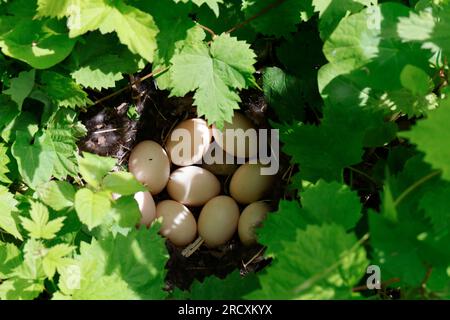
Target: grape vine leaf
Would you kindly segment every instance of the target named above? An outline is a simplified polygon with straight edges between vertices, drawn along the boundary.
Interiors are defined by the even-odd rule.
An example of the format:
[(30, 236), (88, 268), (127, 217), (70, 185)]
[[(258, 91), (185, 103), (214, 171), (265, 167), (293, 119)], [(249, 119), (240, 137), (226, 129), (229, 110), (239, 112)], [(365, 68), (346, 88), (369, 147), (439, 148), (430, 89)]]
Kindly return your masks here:
[(84, 180), (95, 188), (99, 186), (105, 176), (112, 170), (116, 163), (116, 160), (112, 158), (104, 157), (85, 152), (83, 152), (81, 157), (78, 158), (79, 170)]
[[(77, 40), (69, 38), (66, 26), (62, 21), (58, 21), (51, 19), (39, 20), (35, 19), (31, 16), (15, 16), (10, 23), (12, 29), (8, 32), (0, 36), (0, 47), (5, 55), (25, 62), (37, 69), (47, 69), (59, 63), (69, 56)], [(25, 8), (30, 6), (26, 3)]]
[(50, 71), (46, 71), (41, 74), (41, 79), (43, 87), (45, 92), (55, 104), (59, 107), (67, 107), (73, 109), (77, 107), (85, 107), (93, 103), (88, 97), (87, 93), (82, 90), (72, 79), (61, 74), (56, 72)]
[(450, 36), (448, 32), (450, 25), (450, 3), (443, 2), (442, 7), (432, 9), (429, 7), (417, 13), (412, 11), (408, 17), (402, 17), (398, 25), (398, 35), (405, 41), (411, 41), (423, 43), (428, 47), (434, 50), (438, 48), (442, 49), (445, 55), (450, 55)]
[[(33, 138), (28, 132), (18, 131), (16, 133), (16, 139), (12, 147), (12, 153), (18, 164), (19, 171), (25, 183), (26, 183), (32, 188), (49, 181), (52, 175), (57, 155), (52, 147), (51, 137), (47, 134), (40, 132)], [(30, 143), (34, 140), (33, 144)]]
[(71, 12), (67, 12), (69, 19), (69, 34), (71, 38), (79, 36), (91, 31), (99, 29), (102, 34), (116, 32), (120, 42), (128, 46), (129, 50), (133, 53), (138, 54), (150, 62), (152, 62), (155, 49), (156, 49), (156, 37), (158, 29), (152, 16), (134, 7), (127, 5), (120, 0), (114, 2), (103, 0), (81, 0), (76, 2), (75, 6)]
[(281, 201), (277, 212), (268, 215), (261, 228), (257, 230), (258, 241), (268, 247), (266, 254), (276, 257), (278, 253), (282, 251), (284, 246), (284, 242), (294, 241), (297, 229), (303, 229), (310, 225), (335, 224), (343, 227), (347, 230), (354, 228), (361, 217), (362, 205), (357, 194), (351, 190), (348, 186), (335, 182), (328, 183), (320, 179), (318, 182), (307, 187), (301, 194), (302, 206), (296, 201)]
[(17, 206), (18, 202), (14, 198), (14, 196), (10, 193), (6, 187), (0, 185), (0, 228), (1, 228), (21, 241), (23, 239), (18, 229), (18, 211)]
[(223, 279), (213, 276), (206, 277), (203, 282), (195, 281), (192, 285), (189, 291), (182, 291), (177, 288), (173, 293), (173, 297), (176, 299), (205, 300), (240, 300), (253, 291), (259, 289), (259, 284), (257, 276), (252, 273), (250, 273), (242, 277), (239, 271), (235, 271), (228, 275)]
[(171, 96), (184, 96), (191, 91), (196, 91), (194, 98), (194, 103), (197, 107), (198, 116), (205, 115), (209, 123), (214, 123), (220, 127), (226, 122), (231, 122), (234, 109), (239, 109), (240, 98), (234, 90), (246, 88), (253, 82), (255, 55), (248, 44), (226, 34), (222, 34), (214, 39), (209, 48), (205, 43), (190, 43), (171, 59)]
[(131, 173), (127, 172), (115, 172), (107, 175), (103, 180), (102, 186), (107, 190), (122, 195), (133, 195), (138, 192), (148, 190), (143, 186), (141, 185)]
[(284, 247), (277, 255), (271, 267), (265, 270), (260, 276), (260, 281), (262, 289), (251, 293), (247, 298), (256, 299), (269, 299), (275, 296), (280, 299), (348, 299), (353, 296), (352, 289), (365, 274), (368, 263), (365, 250), (354, 234), (347, 234), (342, 226), (331, 224), (324, 224), (320, 226), (310, 225), (303, 229), (297, 230), (294, 240), (283, 243)]
[(59, 271), (73, 264), (73, 260), (67, 257), (67, 256), (71, 254), (75, 248), (75, 247), (69, 245), (64, 243), (58, 244), (48, 249), (42, 261), (43, 270), (48, 278), (51, 279), (53, 278), (57, 270)]
[(441, 101), (441, 106), (436, 110), (429, 112), (427, 119), (419, 121), (409, 132), (402, 132), (400, 136), (410, 139), (412, 143), (416, 144), (419, 150), (423, 151), (425, 154), (425, 160), (431, 164), (434, 168), (443, 170), (443, 178), (450, 181), (450, 164), (448, 160), (450, 157), (450, 151), (448, 148), (448, 142), (450, 138), (450, 133), (448, 129), (448, 123), (450, 120), (450, 99), (448, 99)]
[(30, 237), (37, 239), (44, 239), (49, 240), (54, 239), (56, 235), (62, 228), (65, 217), (60, 217), (49, 221), (49, 212), (46, 206), (38, 202), (32, 202), (31, 205), (30, 215), (31, 219), (24, 217), (20, 217), (24, 229), (28, 231)]
[(42, 202), (51, 208), (57, 211), (60, 211), (67, 208), (73, 207), (74, 203), (75, 195), (75, 188), (69, 183), (65, 181), (51, 181), (41, 185), (37, 188), (36, 192)]
[(6, 279), (12, 272), (21, 262), (21, 253), (19, 249), (15, 245), (11, 243), (6, 243), (0, 242), (0, 261), (3, 261), (0, 265), (0, 279)]
[[(77, 44), (72, 54), (68, 59), (67, 66), (71, 73), (72, 78), (81, 86), (98, 90), (115, 87), (116, 82), (123, 79), (123, 74), (131, 74), (136, 72), (143, 67), (143, 60), (138, 56), (131, 53), (126, 46), (120, 44), (116, 36), (112, 34), (101, 35), (99, 32), (92, 32), (83, 37), (84, 41)], [(89, 45), (93, 43), (97, 44), (95, 46)]]
[(223, 3), (225, 1), (221, 0), (173, 0), (176, 2), (180, 2), (180, 1), (185, 3), (189, 1), (193, 2), (195, 4), (200, 7), (201, 5), (206, 4), (210, 7), (210, 9), (214, 12), (217, 17), (219, 16), (219, 4)]
[(42, 281), (38, 281), (26, 279), (17, 278), (13, 278), (5, 281), (0, 284), (0, 299), (5, 300), (32, 300), (38, 297), (40, 293), (44, 290), (44, 285)]
[(11, 181), (6, 175), (9, 171), (8, 167), (7, 167), (10, 162), (10, 160), (7, 154), (8, 149), (4, 144), (0, 143), (0, 182), (7, 183), (7, 184), (12, 182)]
[[(306, 180), (314, 182), (321, 178), (330, 181), (334, 180), (341, 181), (342, 177), (342, 170), (346, 167), (359, 163), (363, 154), (363, 146), (371, 146), (382, 145), (395, 137), (395, 124), (384, 122), (384, 111), (373, 108), (364, 108), (357, 105), (346, 105), (325, 106), (323, 119), (320, 126), (310, 125), (300, 125), (289, 127), (281, 132), (280, 137), (285, 144), (283, 150), (294, 158), (292, 159), (301, 166), (301, 176)], [(374, 130), (383, 134), (373, 135)]]
[[(280, 37), (295, 31), (298, 23), (308, 20), (314, 11), (312, 6), (311, 1), (297, 0), (245, 0), (243, 3), (243, 8), (246, 18), (248, 19), (259, 14), (258, 18), (251, 21), (251, 25), (259, 32), (268, 35), (272, 35)], [(264, 11), (264, 15), (260, 13)]]
[(35, 69), (28, 71), (24, 71), (19, 74), (17, 78), (11, 79), (11, 85), (9, 89), (3, 91), (4, 94), (10, 95), (12, 100), (18, 104), (20, 110), (21, 109), (24, 101), (30, 94), (35, 84)]
[[(82, 242), (79, 255), (74, 258), (74, 264), (62, 270), (59, 285), (60, 290), (53, 299), (71, 299), (78, 300), (101, 299), (161, 299), (166, 296), (163, 290), (165, 273), (164, 268), (167, 258), (167, 253), (164, 245), (164, 241), (158, 234), (160, 224), (156, 223), (149, 230), (143, 228), (131, 231), (126, 237), (119, 234), (114, 237), (110, 234), (106, 239), (93, 240), (91, 244)], [(129, 253), (124, 255), (124, 251)]]
[(111, 203), (110, 194), (105, 192), (101, 192), (95, 193), (89, 189), (84, 188), (79, 190), (78, 190), (75, 196), (75, 208), (79, 218), (90, 230), (100, 225), (110, 211), (111, 207)]

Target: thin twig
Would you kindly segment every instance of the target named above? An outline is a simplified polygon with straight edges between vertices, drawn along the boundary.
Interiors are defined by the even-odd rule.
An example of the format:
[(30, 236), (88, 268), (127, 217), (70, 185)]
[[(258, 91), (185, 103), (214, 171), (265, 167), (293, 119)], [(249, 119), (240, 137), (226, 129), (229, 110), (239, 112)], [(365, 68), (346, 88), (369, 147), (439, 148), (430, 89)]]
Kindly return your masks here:
[(212, 37), (212, 38), (216, 37), (216, 33), (211, 29), (197, 22), (195, 22), (197, 26), (198, 26), (202, 29), (209, 33)]
[(285, 0), (278, 0), (273, 3), (269, 4), (268, 6), (264, 8), (253, 16), (236, 25), (227, 31), (225, 32), (227, 33), (231, 33), (238, 29), (243, 27), (252, 21), (265, 14), (274, 8), (282, 4)]
[(143, 77), (138, 79), (126, 86), (94, 102), (95, 103), (91, 106), (94, 106), (112, 98), (127, 90), (131, 89), (134, 85), (149, 78), (158, 76), (159, 75), (163, 73), (169, 69), (169, 67), (165, 67), (152, 72)]
[(248, 269), (246, 268), (256, 259), (261, 255), (266, 248), (265, 246), (259, 250), (249, 261), (245, 263), (242, 260), (243, 264), (244, 269)]

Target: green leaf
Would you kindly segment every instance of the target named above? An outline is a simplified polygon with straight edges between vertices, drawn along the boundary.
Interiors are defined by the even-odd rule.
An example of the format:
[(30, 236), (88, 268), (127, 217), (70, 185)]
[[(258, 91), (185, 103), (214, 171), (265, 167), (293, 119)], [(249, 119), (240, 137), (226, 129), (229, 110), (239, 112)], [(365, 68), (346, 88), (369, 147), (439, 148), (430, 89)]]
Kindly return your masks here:
[(0, 37), (0, 47), (5, 55), (25, 62), (37, 69), (47, 69), (57, 64), (68, 57), (77, 40), (68, 38), (66, 27), (64, 23), (53, 20), (35, 20), (30, 17), (15, 18), (12, 23), (13, 29), (9, 32)]
[(0, 227), (8, 233), (12, 235), (19, 240), (23, 239), (18, 229), (18, 213), (17, 206), (18, 202), (14, 198), (12, 194), (8, 192), (8, 189), (0, 185)]
[(402, 71), (400, 75), (400, 80), (403, 86), (410, 91), (414, 95), (427, 95), (433, 87), (432, 83), (432, 79), (421, 69), (417, 67), (410, 65), (406, 65)]
[(67, 107), (73, 109), (77, 107), (85, 107), (93, 103), (88, 97), (87, 93), (82, 90), (72, 79), (61, 74), (51, 71), (44, 71), (41, 76), (42, 83), (44, 86), (44, 90), (54, 103), (59, 107)]
[(119, 234), (115, 237), (110, 236), (100, 240), (93, 240), (91, 244), (81, 242), (80, 254), (75, 257), (75, 264), (62, 270), (59, 285), (60, 291), (56, 297), (59, 298), (79, 300), (108, 299), (161, 299), (166, 296), (163, 290), (165, 273), (164, 268), (167, 258), (167, 253), (164, 245), (164, 241), (158, 234), (160, 224), (153, 224), (150, 230), (143, 228), (130, 232), (127, 237)]
[[(280, 37), (288, 34), (296, 30), (296, 25), (302, 21), (306, 21), (313, 12), (311, 1), (297, 0), (275, 1), (277, 0), (246, 0), (243, 4), (243, 9), (247, 18), (249, 19), (257, 15), (259, 16), (251, 21), (251, 25), (259, 32), (268, 35), (272, 35)], [(265, 12), (263, 15), (259, 15), (261, 12)]]
[(5, 146), (4, 144), (0, 143), (0, 182), (7, 183), (11, 183), (11, 181), (6, 175), (9, 171), (8, 167), (7, 167), (10, 162), (10, 160), (7, 154), (6, 154), (8, 150)]
[(321, 226), (310, 225), (304, 230), (298, 230), (294, 241), (284, 242), (284, 248), (278, 254), (272, 266), (264, 271), (260, 276), (261, 290), (251, 293), (248, 297), (252, 299), (269, 299), (274, 296), (280, 299), (348, 299), (352, 297), (352, 289), (365, 274), (368, 263), (365, 251), (354, 235), (346, 233), (343, 227), (332, 224), (325, 224)]
[[(383, 110), (361, 107), (357, 105), (345, 105), (325, 106), (324, 117), (320, 126), (310, 125), (298, 125), (282, 131), (280, 136), (285, 145), (283, 151), (292, 156), (294, 161), (300, 165), (302, 169), (300, 175), (306, 180), (314, 182), (321, 178), (327, 181), (342, 181), (342, 172), (345, 167), (357, 164), (362, 160), (363, 147), (368, 145), (373, 146), (385, 144), (395, 137), (395, 125), (385, 122)], [(369, 139), (373, 134), (373, 130), (381, 130), (382, 134), (373, 141)]]
[(234, 89), (246, 89), (253, 79), (255, 56), (249, 45), (226, 34), (222, 34), (214, 39), (209, 49), (204, 43), (189, 44), (182, 49), (180, 53), (175, 55), (172, 60), (171, 75), (172, 86), (171, 94), (177, 96), (183, 96), (192, 91), (196, 91), (194, 98), (198, 116), (205, 115), (209, 123), (214, 123), (221, 127), (225, 122), (231, 122), (233, 110), (239, 108), (240, 99)]
[(12, 100), (16, 102), (20, 109), (21, 109), (24, 101), (30, 94), (34, 86), (35, 82), (35, 70), (33, 69), (29, 71), (25, 71), (21, 72), (17, 78), (11, 79), (11, 86), (8, 90), (4, 90), (3, 93), (11, 96)]
[(57, 211), (60, 211), (69, 207), (73, 207), (74, 203), (75, 195), (75, 189), (70, 183), (63, 181), (51, 181), (42, 185), (37, 188), (36, 192), (42, 202), (51, 208)]
[(14, 278), (5, 281), (0, 284), (0, 300), (32, 300), (38, 297), (45, 288), (43, 282), (44, 281), (38, 281), (18, 278)]
[(95, 193), (88, 189), (84, 188), (77, 191), (75, 198), (75, 208), (79, 218), (81, 222), (88, 226), (90, 230), (98, 226), (102, 223), (104, 219), (110, 211), (111, 207), (111, 202), (109, 194), (103, 192)]
[(111, 213), (114, 222), (121, 228), (134, 228), (139, 222), (141, 218), (141, 212), (139, 208), (138, 204), (134, 198), (134, 196), (123, 196), (118, 199), (112, 204)]
[(443, 2), (442, 8), (427, 8), (417, 13), (413, 12), (410, 13), (409, 17), (405, 17), (400, 20), (398, 27), (398, 35), (405, 41), (414, 41), (422, 43), (426, 46), (434, 49), (439, 48), (443, 50), (445, 55), (450, 55), (450, 36), (448, 32), (450, 25), (450, 3)]
[(51, 145), (50, 136), (44, 133), (38, 133), (34, 138), (34, 144), (30, 144), (33, 139), (29, 134), (21, 131), (17, 131), (16, 136), (16, 140), (12, 147), (12, 153), (18, 164), (19, 171), (25, 183), (26, 183), (33, 188), (49, 181), (52, 175), (57, 155)]
[(37, 0), (37, 5), (38, 5), (36, 17), (40, 18), (43, 17), (48, 17), (63, 18), (67, 13), (69, 7), (75, 0)]
[(419, 121), (416, 126), (413, 127), (411, 131), (401, 133), (400, 135), (411, 140), (411, 142), (417, 145), (418, 149), (425, 153), (425, 160), (433, 166), (433, 168), (440, 169), (443, 171), (443, 178), (450, 181), (450, 162), (447, 160), (450, 159), (450, 151), (448, 147), (448, 142), (450, 138), (450, 133), (448, 129), (448, 124), (450, 120), (450, 98), (441, 103), (441, 106), (437, 110), (430, 112), (427, 119)]
[(46, 206), (38, 202), (31, 202), (31, 208), (30, 215), (31, 219), (23, 217), (19, 217), (21, 218), (23, 228), (28, 231), (30, 237), (37, 239), (43, 239), (50, 240), (56, 237), (56, 234), (60, 231), (63, 226), (64, 217), (57, 218), (53, 220), (49, 221), (49, 214), (48, 210)]
[(152, 16), (119, 0), (112, 2), (104, 0), (79, 0), (75, 9), (68, 13), (70, 20), (69, 26), (70, 30), (70, 37), (73, 38), (84, 34), (89, 31), (93, 31), (99, 29), (102, 34), (116, 32), (120, 42), (128, 46), (129, 50), (133, 53), (140, 55), (148, 61), (152, 62), (155, 49), (156, 49), (156, 37), (158, 29), (154, 22)]
[(62, 270), (67, 267), (73, 264), (73, 260), (66, 257), (71, 254), (75, 247), (70, 246), (67, 244), (59, 244), (50, 248), (46, 253), (43, 259), (43, 268), (45, 273), (49, 279), (53, 278), (57, 270)]
[(0, 279), (6, 279), (12, 272), (22, 261), (21, 257), (21, 253), (19, 249), (13, 244), (9, 243), (4, 243), (0, 242), (0, 261), (3, 261), (0, 265)]
[[(68, 61), (68, 68), (71, 72), (72, 78), (81, 86), (99, 90), (116, 86), (116, 82), (123, 79), (123, 74), (131, 74), (136, 72), (143, 67), (140, 58), (130, 52), (126, 46), (120, 44), (116, 36), (112, 34), (102, 35), (98, 32), (92, 32), (83, 37), (84, 41), (78, 43)], [(93, 47), (92, 43), (96, 43)]]
[(115, 172), (107, 175), (103, 180), (102, 186), (107, 190), (117, 193), (121, 195), (133, 195), (140, 191), (146, 191), (147, 189), (139, 183), (136, 179), (131, 173), (127, 172)]
[(219, 14), (219, 4), (224, 2), (222, 1), (224, 0), (190, 0), (198, 6), (202, 6), (201, 5), (206, 3), (213, 11), (218, 18)]
[(259, 284), (258, 279), (255, 274), (248, 274), (242, 278), (239, 271), (235, 271), (223, 279), (213, 276), (206, 277), (203, 282), (195, 281), (191, 287), (189, 292), (182, 291), (176, 288), (173, 295), (175, 299), (206, 300), (241, 300), (249, 293), (259, 288)]
[(79, 169), (81, 174), (83, 178), (86, 182), (94, 187), (98, 187), (105, 176), (112, 170), (116, 163), (116, 160), (112, 158), (104, 157), (85, 152), (83, 152), (83, 157), (79, 157), (78, 161), (79, 165)]

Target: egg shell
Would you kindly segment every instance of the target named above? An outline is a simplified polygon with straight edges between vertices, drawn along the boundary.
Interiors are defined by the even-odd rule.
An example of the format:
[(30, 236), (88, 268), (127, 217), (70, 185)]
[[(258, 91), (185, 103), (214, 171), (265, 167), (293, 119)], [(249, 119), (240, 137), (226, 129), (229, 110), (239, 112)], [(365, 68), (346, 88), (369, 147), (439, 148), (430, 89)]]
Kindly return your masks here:
[(238, 202), (242, 204), (249, 204), (261, 200), (265, 196), (266, 196), (272, 187), (275, 180), (275, 176), (269, 175), (261, 175), (261, 168), (264, 167), (260, 164), (254, 164), (246, 163), (238, 168), (232, 177), (229, 188), (231, 196)]
[(237, 169), (239, 167), (236, 163), (236, 159), (232, 156), (224, 151), (216, 142), (212, 142), (204, 158), (203, 162), (202, 167), (216, 175), (223, 175), (225, 176), (233, 174)]
[(192, 118), (184, 121), (177, 125), (171, 133), (166, 144), (166, 149), (171, 160), (176, 166), (189, 166), (199, 162), (207, 151), (212, 138), (212, 133), (206, 121), (199, 118)]
[[(225, 123), (222, 131), (215, 126), (213, 126), (213, 136), (218, 145), (224, 150), (231, 155), (240, 158), (252, 158), (257, 156), (258, 148), (257, 132), (252, 122), (241, 113), (235, 112), (231, 123)], [(254, 135), (249, 135), (252, 138), (246, 139), (244, 135), (247, 130), (252, 133), (254, 132)], [(239, 133), (236, 129), (242, 129), (244, 132)], [(234, 142), (231, 147), (226, 145), (232, 142)], [(226, 131), (231, 130), (233, 131)]]
[(171, 198), (185, 205), (192, 206), (201, 206), (220, 193), (221, 186), (219, 180), (210, 172), (202, 168), (195, 166), (189, 166), (187, 167), (182, 167), (174, 171), (170, 176), (169, 181), (167, 186), (167, 190)]
[(162, 217), (162, 224), (160, 232), (164, 237), (168, 238), (171, 242), (177, 246), (185, 246), (195, 240), (197, 233), (197, 224), (193, 215), (187, 207), (173, 200), (165, 200), (157, 204), (156, 211), (157, 218)]
[(240, 217), (238, 227), (238, 232), (241, 242), (245, 245), (252, 245), (257, 243), (255, 228), (261, 225), (262, 222), (265, 218), (270, 210), (270, 208), (265, 202), (259, 201), (260, 202), (255, 202), (247, 206), (243, 211)]
[(170, 162), (166, 152), (159, 144), (153, 141), (147, 140), (148, 141), (143, 141), (136, 145), (132, 151), (129, 160), (129, 170), (136, 178), (139, 181), (148, 188), (152, 195), (158, 194), (166, 187), (170, 174)]
[(141, 213), (141, 217), (140, 224), (148, 227), (153, 222), (156, 217), (156, 208), (154, 200), (150, 192), (139, 192), (134, 195), (134, 198), (137, 202)]
[(211, 248), (219, 246), (224, 244), (232, 238), (237, 229), (239, 218), (239, 208), (235, 200), (228, 196), (217, 196), (206, 203), (201, 211), (198, 222), (198, 230), (199, 234), (204, 240), (206, 245)]

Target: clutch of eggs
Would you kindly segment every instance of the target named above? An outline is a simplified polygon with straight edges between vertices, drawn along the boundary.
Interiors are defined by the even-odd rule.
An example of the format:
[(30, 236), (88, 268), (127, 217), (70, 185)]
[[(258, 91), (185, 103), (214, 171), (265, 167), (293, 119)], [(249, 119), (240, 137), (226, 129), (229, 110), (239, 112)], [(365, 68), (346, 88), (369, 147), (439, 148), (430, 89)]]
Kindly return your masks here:
[[(235, 164), (201, 164), (201, 160), (207, 156), (211, 157), (209, 153), (215, 143), (215, 151), (221, 153), (213, 156), (231, 160), (236, 157), (247, 158), (255, 156), (255, 150), (246, 145), (230, 148), (226, 142), (236, 138), (225, 132), (219, 132), (216, 127), (210, 128), (205, 120), (198, 118), (183, 121), (175, 127), (169, 136), (164, 148), (155, 141), (143, 141), (136, 145), (130, 154), (129, 170), (149, 191), (137, 193), (135, 197), (142, 214), (141, 225), (149, 226), (155, 218), (163, 218), (160, 233), (175, 245), (181, 247), (190, 244), (198, 235), (202, 237), (206, 246), (213, 248), (225, 244), (238, 232), (239, 238), (244, 245), (252, 245), (257, 243), (255, 228), (260, 226), (270, 209), (268, 205), (260, 200), (268, 194), (274, 181), (274, 176), (261, 175), (261, 165), (248, 163), (239, 166)], [(255, 129), (250, 120), (240, 113), (235, 113), (232, 122), (226, 124), (224, 129)], [(216, 175), (231, 175), (229, 190), (231, 196), (221, 195), (221, 184)], [(153, 196), (160, 194), (165, 189), (172, 200), (164, 200), (155, 205)], [(202, 207), (198, 222), (188, 207)], [(240, 214), (239, 204), (247, 206)], [(171, 162), (176, 168), (171, 173)], [(249, 141), (257, 145), (258, 141)], [(243, 141), (238, 139), (233, 142)]]

